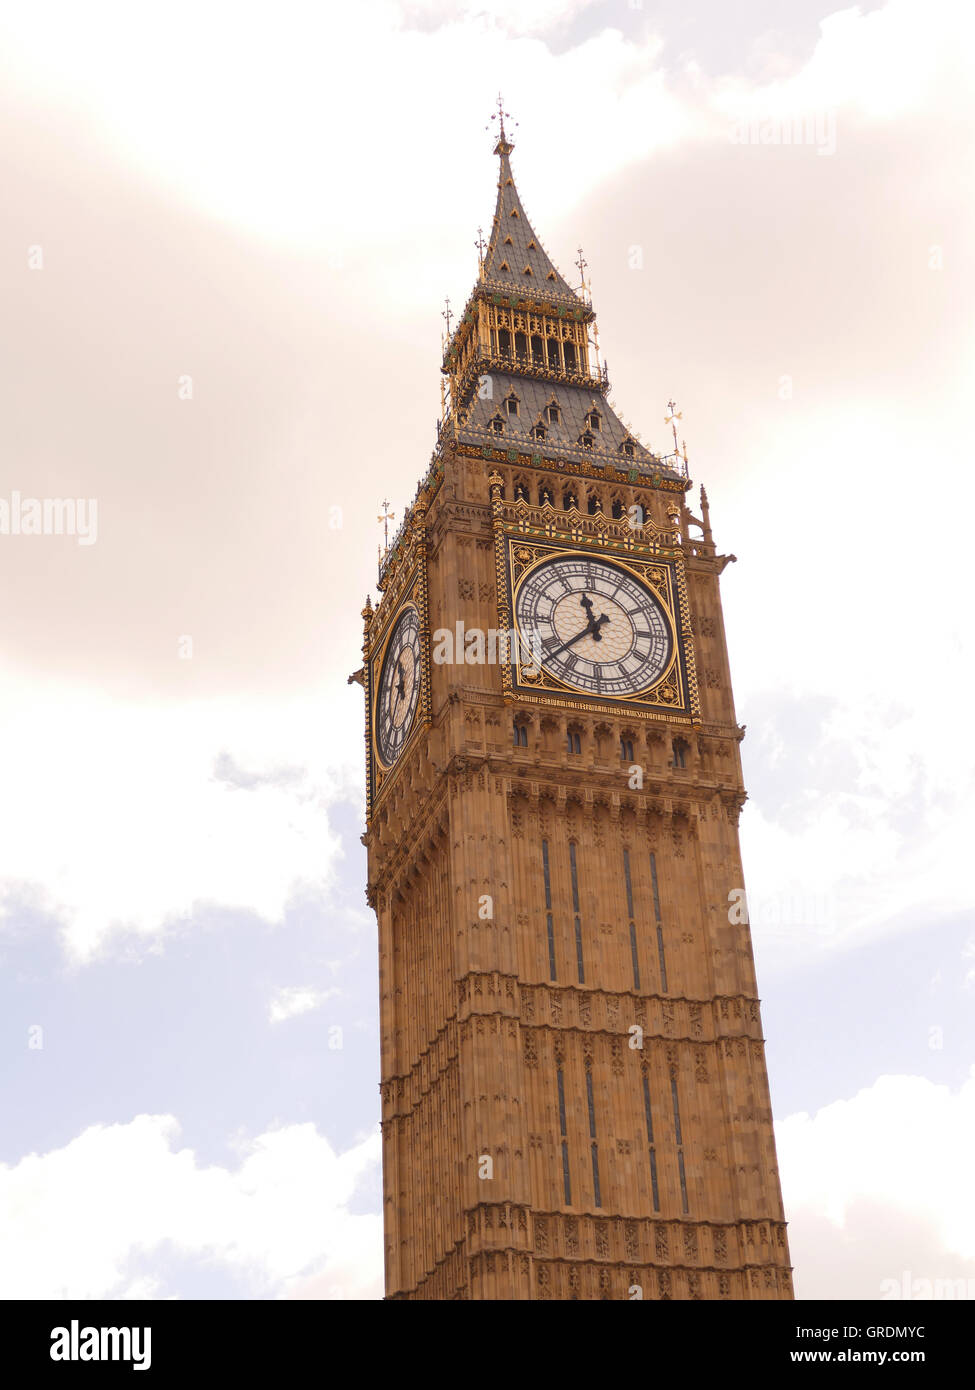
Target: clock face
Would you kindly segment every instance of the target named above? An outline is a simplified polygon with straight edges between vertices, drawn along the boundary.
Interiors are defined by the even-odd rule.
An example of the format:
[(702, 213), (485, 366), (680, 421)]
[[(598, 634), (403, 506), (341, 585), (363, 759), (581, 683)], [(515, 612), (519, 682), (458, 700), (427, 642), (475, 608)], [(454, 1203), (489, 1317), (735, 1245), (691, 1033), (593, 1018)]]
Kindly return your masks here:
[(544, 670), (566, 685), (595, 696), (625, 698), (644, 692), (664, 674), (670, 664), (672, 652), (671, 629), (661, 606), (648, 587), (631, 572), (601, 558), (578, 554), (553, 557), (529, 572), (518, 588), (514, 604), (516, 621), (522, 640), (530, 642), (535, 633)]
[(377, 692), (375, 715), (377, 746), (380, 758), (386, 766), (391, 766), (400, 754), (413, 723), (419, 702), (420, 684), (420, 625), (417, 610), (409, 606), (399, 615), (385, 651)]

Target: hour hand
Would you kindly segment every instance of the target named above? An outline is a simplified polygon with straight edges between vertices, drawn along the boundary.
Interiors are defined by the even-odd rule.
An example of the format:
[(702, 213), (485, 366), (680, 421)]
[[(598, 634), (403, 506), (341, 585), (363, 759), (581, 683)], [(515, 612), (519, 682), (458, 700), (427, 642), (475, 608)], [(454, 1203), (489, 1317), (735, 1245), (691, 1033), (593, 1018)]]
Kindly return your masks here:
[(600, 626), (610, 620), (604, 613), (598, 620), (594, 619), (592, 602), (584, 591), (580, 597), (580, 604), (585, 610), (589, 624), (585, 630), (597, 642), (601, 640)]

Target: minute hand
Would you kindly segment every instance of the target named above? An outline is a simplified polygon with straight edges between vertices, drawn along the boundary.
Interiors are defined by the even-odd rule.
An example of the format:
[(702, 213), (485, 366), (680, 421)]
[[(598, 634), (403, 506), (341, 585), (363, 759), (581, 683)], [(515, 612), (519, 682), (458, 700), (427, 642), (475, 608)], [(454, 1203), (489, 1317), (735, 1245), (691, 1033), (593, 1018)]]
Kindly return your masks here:
[(600, 626), (609, 622), (608, 616), (604, 614), (599, 619), (593, 620), (585, 628), (570, 639), (554, 650), (546, 654), (549, 659), (559, 654), (585, 636), (596, 635)]

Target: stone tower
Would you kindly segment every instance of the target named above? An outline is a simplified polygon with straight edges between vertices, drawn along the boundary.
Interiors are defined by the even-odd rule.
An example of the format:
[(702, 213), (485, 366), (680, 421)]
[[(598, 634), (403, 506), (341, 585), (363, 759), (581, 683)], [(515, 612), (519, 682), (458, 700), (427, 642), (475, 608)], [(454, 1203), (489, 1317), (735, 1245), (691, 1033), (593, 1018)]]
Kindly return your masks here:
[(520, 204), (501, 127), (497, 207), (475, 287), (447, 342), (443, 365), (450, 391), (433, 458), (381, 568), (379, 606), (365, 609), (368, 897), (379, 921), (386, 1296), (441, 1299), (779, 1299), (793, 1297), (750, 934), (742, 904), (738, 819), (745, 798), (719, 591), (727, 556), (716, 554), (703, 487), (698, 517), (689, 509), (686, 459), (648, 451), (609, 406), (607, 373), (594, 356), (594, 316), (585, 287), (574, 291), (552, 263)]

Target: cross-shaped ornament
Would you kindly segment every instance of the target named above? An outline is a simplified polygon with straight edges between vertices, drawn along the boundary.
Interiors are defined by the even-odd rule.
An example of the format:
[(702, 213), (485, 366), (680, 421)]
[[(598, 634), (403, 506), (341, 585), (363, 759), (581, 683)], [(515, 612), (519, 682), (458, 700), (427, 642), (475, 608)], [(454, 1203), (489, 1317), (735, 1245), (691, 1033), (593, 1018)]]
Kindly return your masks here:
[[(505, 123), (505, 119), (512, 120), (511, 113), (504, 109), (503, 96), (499, 93), (497, 100), (497, 112), (490, 117), (491, 122), (497, 120), (499, 123), (499, 138), (502, 142), (506, 140)], [(490, 125), (484, 129), (492, 129)], [(519, 123), (514, 122), (515, 126)]]
[(385, 552), (388, 553), (388, 528), (389, 522), (395, 518), (395, 513), (389, 510), (390, 505), (388, 500), (384, 499), (381, 504), (383, 511), (381, 515), (377, 516), (377, 521), (383, 522), (384, 526), (384, 542)]

